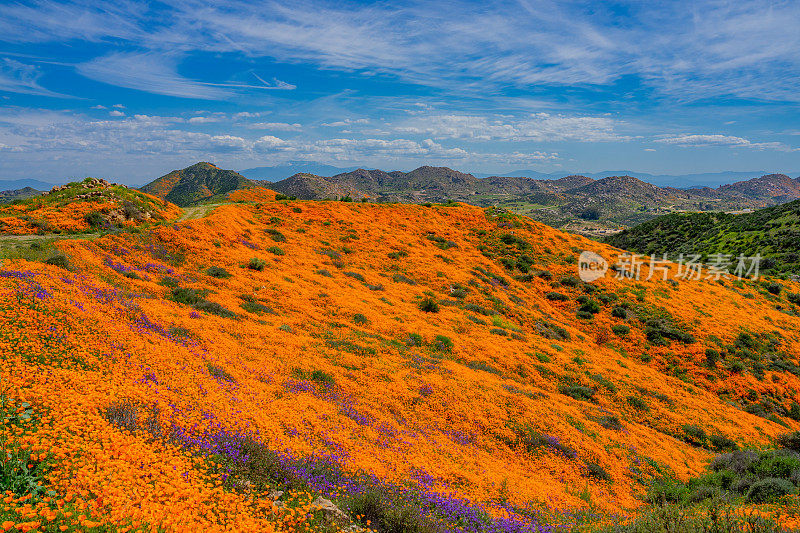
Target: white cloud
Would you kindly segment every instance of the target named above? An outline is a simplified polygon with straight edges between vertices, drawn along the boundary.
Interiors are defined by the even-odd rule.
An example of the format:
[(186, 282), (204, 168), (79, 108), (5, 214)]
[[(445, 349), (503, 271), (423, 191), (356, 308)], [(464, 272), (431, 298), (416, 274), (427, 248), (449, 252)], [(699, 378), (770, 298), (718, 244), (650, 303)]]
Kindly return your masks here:
[(113, 110), (109, 112), (109, 115), (113, 117), (121, 117), (125, 116), (125, 113), (121, 111), (117, 110)]
[(364, 118), (360, 119), (346, 119), (338, 121), (327, 123), (322, 123), (319, 125), (326, 127), (341, 127), (353, 125), (367, 124), (370, 122), (369, 119)]
[(253, 123), (247, 124), (247, 127), (251, 129), (267, 129), (279, 131), (299, 131), (302, 129), (302, 125), (298, 123), (294, 123), (266, 122), (260, 122), (258, 123)]
[(768, 149), (780, 151), (798, 151), (799, 149), (790, 147), (780, 142), (753, 142), (745, 138), (718, 134), (682, 134), (678, 135), (665, 135), (661, 136), (654, 141), (657, 142), (684, 147), (704, 147), (715, 146), (738, 147), (757, 149), (761, 150)]
[(16, 60), (5, 57), (0, 59), (0, 91), (5, 91), (14, 93), (63, 98), (71, 98), (70, 96), (57, 93), (47, 89), (39, 83), (42, 74), (38, 66), (22, 63)]
[(466, 115), (448, 115), (418, 116), (399, 123), (392, 128), (398, 132), (433, 136), (437, 138), (462, 138), (487, 141), (492, 140), (551, 142), (562, 141), (580, 141), (584, 142), (617, 141), (630, 139), (616, 131), (622, 124), (617, 120), (605, 117), (551, 115), (546, 113), (537, 113), (518, 118)]

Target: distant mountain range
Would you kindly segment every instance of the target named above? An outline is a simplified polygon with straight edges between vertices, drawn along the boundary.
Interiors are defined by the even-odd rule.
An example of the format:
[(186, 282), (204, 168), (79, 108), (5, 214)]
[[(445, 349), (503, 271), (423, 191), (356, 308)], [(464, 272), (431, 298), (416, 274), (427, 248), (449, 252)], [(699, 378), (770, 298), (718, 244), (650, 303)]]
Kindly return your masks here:
[(337, 167), (330, 165), (309, 161), (292, 161), (281, 165), (257, 167), (242, 170), (238, 173), (251, 180), (260, 180), (272, 182), (281, 180), (298, 173), (302, 173), (325, 176), (329, 176), (355, 170), (360, 167)]
[(677, 211), (729, 211), (753, 209), (782, 203), (800, 198), (800, 180), (781, 174), (770, 174), (712, 189), (708, 187), (685, 189), (657, 186), (632, 176), (612, 176), (595, 179), (590, 176), (572, 175), (555, 179), (535, 179), (527, 177), (497, 176), (482, 178), (445, 167), (423, 166), (409, 172), (359, 169), (328, 176), (300, 172), (274, 183), (249, 178), (231, 170), (223, 170), (210, 163), (201, 162), (182, 170), (175, 170), (144, 186), (141, 190), (183, 206), (223, 197), (228, 193), (237, 189), (266, 186), (280, 193), (304, 199), (320, 200), (346, 197), (382, 202), (436, 202), (456, 200), (483, 206), (495, 205), (515, 210), (557, 227), (576, 220), (596, 221), (625, 226), (634, 225), (662, 214)]
[[(764, 171), (743, 172), (737, 171), (731, 171), (677, 175), (655, 174), (626, 170), (595, 172), (597, 173), (570, 173), (562, 172), (544, 173), (531, 170), (520, 170), (501, 174), (505, 176), (512, 177), (527, 177), (535, 179), (548, 180), (556, 179), (567, 174), (574, 174), (583, 175), (595, 179), (600, 179), (612, 176), (630, 176), (663, 187), (687, 188), (698, 187), (715, 187), (753, 178), (768, 173)], [(475, 173), (477, 177), (488, 177), (491, 175)]]
[(17, 180), (0, 180), (0, 191), (14, 190), (23, 189), (27, 187), (40, 191), (49, 190), (55, 185), (59, 185), (61, 184), (46, 182), (34, 179), (19, 179)]
[[(584, 172), (567, 172), (563, 171), (547, 173), (531, 170), (515, 170), (510, 172), (496, 173), (471, 173), (477, 178), (485, 178), (500, 175), (506, 177), (524, 177), (540, 180), (555, 180), (567, 175), (582, 175), (596, 180), (613, 176), (630, 176), (663, 187), (687, 188), (698, 187), (714, 187), (737, 182), (768, 174), (766, 171), (754, 171), (750, 172), (730, 171), (676, 175), (666, 174), (655, 174), (626, 170), (614, 170), (590, 173)], [(239, 171), (241, 175), (253, 180), (280, 181), (299, 173), (321, 176), (332, 176), (356, 170), (360, 167), (340, 167), (309, 161), (293, 161), (281, 165), (250, 168)]]

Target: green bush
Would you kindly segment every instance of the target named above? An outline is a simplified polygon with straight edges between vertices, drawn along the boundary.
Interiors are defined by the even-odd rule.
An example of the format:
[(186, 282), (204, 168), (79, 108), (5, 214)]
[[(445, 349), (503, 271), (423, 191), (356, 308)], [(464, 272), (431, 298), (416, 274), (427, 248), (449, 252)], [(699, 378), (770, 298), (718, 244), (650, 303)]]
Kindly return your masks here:
[(707, 438), (708, 438), (706, 432), (699, 426), (691, 424), (686, 424), (682, 426), (683, 436), (682, 434), (682, 439), (691, 444), (699, 446), (703, 446)]
[(601, 466), (596, 463), (592, 462), (588, 462), (586, 465), (586, 470), (585, 475), (588, 477), (597, 479), (603, 481), (611, 481), (611, 477), (605, 469)]
[(330, 374), (324, 371), (316, 369), (311, 371), (307, 371), (302, 369), (297, 368), (293, 370), (293, 376), (298, 379), (312, 381), (326, 388), (331, 388), (335, 386), (335, 378)]
[(46, 264), (58, 267), (64, 269), (69, 270), (71, 267), (68, 258), (64, 255), (59, 254), (51, 257), (44, 261)]
[(718, 434), (712, 434), (709, 438), (709, 442), (712, 449), (716, 451), (734, 451), (738, 449), (738, 444), (733, 440), (726, 436)]
[(205, 300), (205, 297), (211, 292), (207, 289), (183, 288), (177, 287), (171, 291), (172, 299), (180, 304), (193, 305)]
[(199, 311), (202, 311), (217, 315), (226, 318), (235, 318), (237, 315), (218, 303), (205, 300), (202, 300), (192, 305), (193, 308)]
[(268, 228), (264, 230), (270, 237), (273, 241), (278, 242), (286, 242), (286, 236), (278, 230), (273, 228)]
[(207, 363), (207, 367), (209, 374), (218, 379), (220, 379), (228, 382), (235, 383), (236, 381), (235, 377), (225, 370), (222, 366), (215, 364), (211, 363)]
[(247, 267), (252, 270), (261, 271), (265, 268), (266, 264), (267, 264), (265, 260), (258, 258), (251, 258), (248, 263)]
[(765, 289), (771, 294), (775, 295), (779, 295), (782, 289), (781, 285), (775, 282), (771, 282), (771, 283), (766, 284)]
[(433, 348), (437, 351), (450, 353), (454, 346), (453, 340), (444, 335), (437, 335), (434, 340), (432, 344)]
[(206, 269), (206, 274), (212, 277), (220, 279), (226, 279), (232, 277), (232, 276), (228, 271), (221, 267), (217, 266), (212, 266)]
[(600, 312), (600, 306), (598, 302), (594, 300), (587, 300), (579, 307), (578, 311), (592, 314), (596, 314)]
[(791, 450), (796, 452), (800, 452), (800, 431), (797, 431), (785, 434), (778, 437), (777, 442), (778, 445), (786, 449)]
[(275, 246), (271, 246), (265, 249), (267, 250), (267, 251), (275, 255), (281, 256), (285, 254), (284, 250), (279, 247)]
[(778, 455), (773, 452), (764, 455), (752, 466), (753, 472), (760, 478), (777, 478), (788, 479), (794, 470), (800, 469), (800, 458), (794, 455)]
[(568, 296), (561, 293), (555, 292), (551, 292), (546, 295), (546, 299), (553, 301), (565, 301), (570, 300)]
[(784, 496), (795, 492), (795, 487), (791, 482), (785, 479), (775, 478), (767, 478), (753, 483), (746, 495), (747, 501), (754, 503), (765, 503), (772, 502)]
[(620, 420), (617, 416), (613, 415), (604, 415), (598, 419), (598, 423), (604, 428), (616, 431), (620, 431), (622, 428), (622, 424)]
[(620, 336), (624, 336), (630, 333), (630, 327), (626, 325), (622, 324), (612, 325), (611, 330), (615, 335)]
[(439, 305), (435, 298), (430, 297), (426, 297), (418, 302), (417, 306), (424, 312), (435, 313), (439, 312)]
[(641, 398), (637, 396), (632, 395), (627, 397), (627, 403), (639, 411), (648, 412), (650, 409), (649, 405)]
[(560, 385), (558, 389), (560, 393), (571, 397), (577, 400), (586, 401), (594, 401), (594, 396), (596, 392), (593, 388), (579, 385)]
[(364, 315), (360, 313), (356, 313), (353, 317), (352, 319), (355, 324), (368, 324), (369, 322), (368, 318)]

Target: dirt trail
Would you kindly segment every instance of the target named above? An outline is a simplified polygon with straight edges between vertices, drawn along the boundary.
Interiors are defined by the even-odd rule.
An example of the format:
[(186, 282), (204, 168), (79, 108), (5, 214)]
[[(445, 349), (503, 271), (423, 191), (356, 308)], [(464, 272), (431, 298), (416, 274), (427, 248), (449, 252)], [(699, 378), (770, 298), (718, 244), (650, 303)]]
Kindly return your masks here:
[(193, 220), (205, 217), (212, 212), (214, 208), (218, 207), (224, 204), (219, 203), (215, 204), (210, 204), (204, 205), (194, 206), (183, 208), (184, 213), (177, 221)]

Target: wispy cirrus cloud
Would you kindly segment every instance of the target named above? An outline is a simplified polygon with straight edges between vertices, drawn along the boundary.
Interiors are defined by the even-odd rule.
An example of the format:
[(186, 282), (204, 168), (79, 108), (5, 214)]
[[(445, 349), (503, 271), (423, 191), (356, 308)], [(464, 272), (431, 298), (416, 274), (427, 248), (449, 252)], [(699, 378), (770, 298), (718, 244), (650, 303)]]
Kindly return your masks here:
[(72, 96), (58, 93), (45, 88), (40, 84), (39, 80), (42, 75), (41, 69), (37, 65), (23, 63), (15, 59), (3, 56), (0, 60), (0, 91), (5, 91), (15, 93), (60, 98), (72, 98)]
[(233, 90), (237, 89), (292, 90), (295, 86), (278, 81), (273, 85), (253, 85), (234, 83), (214, 83), (191, 80), (178, 74), (177, 69), (179, 59), (176, 55), (148, 53), (115, 53), (76, 65), (77, 71), (85, 77), (108, 84), (162, 95), (211, 100), (222, 100), (230, 98)]
[[(577, 2), (532, 1), (478, 3), (460, 0), (443, 5), (441, 1), (413, 1), (403, 5), (339, 3), (326, 1), (266, 2), (255, 4), (241, 0), (212, 4), (195, 0), (171, 0), (158, 7), (136, 2), (41, 1), (0, 6), (0, 34), (10, 42), (37, 42), (78, 39), (99, 42), (117, 40), (151, 53), (226, 52), (248, 58), (271, 58), (290, 63), (308, 62), (319, 68), (358, 71), (365, 75), (389, 73), (414, 83), (476, 93), (485, 90), (486, 85), (528, 87), (545, 85), (586, 87), (612, 85), (627, 76), (635, 76), (654, 91), (677, 98), (694, 99), (725, 95), (750, 99), (799, 101), (800, 35), (794, 30), (800, 23), (800, 3), (767, 0), (733, 3), (706, 0), (691, 4), (626, 2), (588, 6)], [(134, 81), (101, 68), (108, 59), (100, 58), (82, 70), (129, 88)], [(135, 85), (137, 89), (176, 92), (174, 78), (167, 84), (163, 70), (157, 77)], [(262, 80), (261, 86), (288, 89), (286, 82)], [(132, 61), (112, 55), (117, 61)]]

